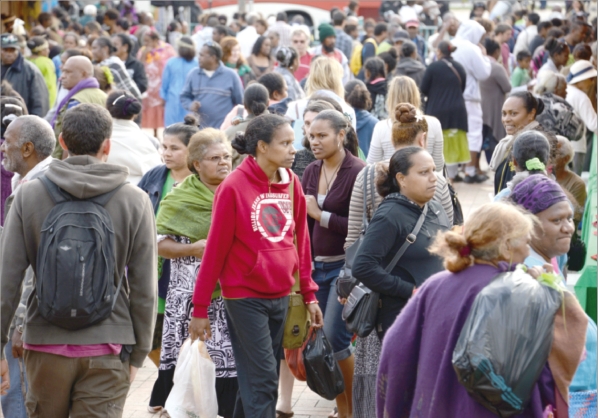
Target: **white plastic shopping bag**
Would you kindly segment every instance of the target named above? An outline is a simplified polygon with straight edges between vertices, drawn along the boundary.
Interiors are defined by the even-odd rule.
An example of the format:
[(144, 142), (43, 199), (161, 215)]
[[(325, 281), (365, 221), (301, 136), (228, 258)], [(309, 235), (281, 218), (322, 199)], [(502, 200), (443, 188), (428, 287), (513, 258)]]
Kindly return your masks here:
[(215, 384), (215, 366), (208, 352), (205, 344), (199, 339), (193, 342), (188, 338), (181, 348), (173, 379), (174, 385), (166, 401), (165, 410), (171, 418), (216, 418), (218, 410), (217, 398)]

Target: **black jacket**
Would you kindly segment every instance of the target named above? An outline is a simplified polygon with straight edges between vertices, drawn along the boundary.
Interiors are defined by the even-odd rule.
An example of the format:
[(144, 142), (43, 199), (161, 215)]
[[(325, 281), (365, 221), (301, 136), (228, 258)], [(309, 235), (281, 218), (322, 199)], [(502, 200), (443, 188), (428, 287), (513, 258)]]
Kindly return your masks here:
[(142, 94), (147, 90), (148, 82), (144, 66), (140, 61), (136, 59), (130, 54), (125, 62), (125, 66), (130, 76), (137, 86), (139, 90)]
[(442, 260), (438, 257), (430, 254), (428, 250), (438, 232), (450, 229), (450, 223), (444, 210), (440, 204), (434, 201), (428, 202), (428, 213), (414, 243), (410, 245), (390, 274), (385, 269), (413, 230), (422, 212), (421, 208), (410, 201), (402, 195), (392, 194), (382, 202), (375, 213), (367, 230), (363, 242), (355, 259), (352, 271), (354, 277), (374, 291), (380, 293), (381, 305), (377, 321), (378, 333), (381, 339), (412, 295), (414, 287), (420, 287), (427, 278), (443, 269)]
[(427, 67), (420, 85), (420, 90), (423, 96), (427, 96), (427, 101), (425, 107), (425, 114), (436, 117), (440, 122), (443, 130), (448, 129), (458, 129), (467, 132), (468, 128), (467, 112), (463, 95), (467, 75), (462, 65), (451, 58), (447, 60), (459, 74), (459, 78), (443, 60), (434, 62)]
[[(137, 186), (147, 193), (153, 206), (155, 215), (158, 212), (159, 204), (162, 199), (162, 191), (169, 172), (169, 169), (163, 164), (152, 169), (145, 174), (140, 181)], [(162, 273), (159, 278), (158, 287), (158, 296), (164, 299), (166, 298), (170, 279), (170, 260), (164, 259), (162, 267)]]
[(49, 93), (43, 77), (40, 71), (35, 65), (28, 61), (20, 53), (17, 59), (12, 65), (8, 66), (2, 65), (1, 68), (2, 80), (8, 81), (14, 89), (21, 95), (25, 102), (29, 114), (36, 115), (43, 118), (49, 110)]
[(142, 178), (138, 184), (138, 187), (145, 191), (148, 195), (153, 206), (155, 212), (157, 215), (159, 204), (162, 198), (162, 191), (168, 175), (169, 169), (164, 165), (160, 165), (147, 172)]

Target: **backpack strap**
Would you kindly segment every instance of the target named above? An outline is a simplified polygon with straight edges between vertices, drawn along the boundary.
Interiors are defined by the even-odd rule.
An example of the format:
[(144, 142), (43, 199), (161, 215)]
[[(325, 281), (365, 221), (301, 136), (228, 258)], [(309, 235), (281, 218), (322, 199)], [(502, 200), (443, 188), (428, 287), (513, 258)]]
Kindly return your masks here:
[(57, 185), (53, 182), (47, 178), (48, 177), (44, 175), (38, 178), (45, 187), (47, 191), (56, 205), (62, 203), (73, 200), (73, 196), (63, 190)]
[(87, 200), (91, 201), (102, 206), (105, 206), (111, 199), (127, 182), (124, 182), (111, 191), (94, 197)]
[(428, 210), (428, 204), (426, 204), (423, 209), (421, 214), (412, 232), (407, 236), (405, 241), (389, 264), (385, 269), (386, 271), (390, 273), (410, 245), (414, 243), (419, 232), (425, 220)]

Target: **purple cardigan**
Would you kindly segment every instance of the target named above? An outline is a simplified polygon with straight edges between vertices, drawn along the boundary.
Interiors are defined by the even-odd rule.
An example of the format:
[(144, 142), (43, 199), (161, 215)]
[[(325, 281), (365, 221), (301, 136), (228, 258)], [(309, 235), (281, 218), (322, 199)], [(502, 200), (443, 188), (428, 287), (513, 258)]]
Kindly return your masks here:
[[(387, 333), (383, 343), (378, 374), (377, 395), (377, 417), (441, 417), (446, 418), (474, 417), (479, 418), (496, 418), (494, 414), (472, 399), (458, 380), (452, 365), (453, 351), (476, 295), (502, 270), (488, 265), (475, 265), (456, 274), (445, 271), (436, 274), (427, 280), (410, 300)], [(554, 405), (554, 381), (547, 365), (533, 390), (529, 404), (523, 413), (515, 417), (541, 418), (547, 404)]]
[[(348, 229), (348, 216), (351, 197), (354, 183), (358, 174), (365, 166), (365, 162), (354, 156), (346, 149), (346, 156), (326, 197), (322, 210), (331, 213), (328, 228), (321, 227), (320, 223), (308, 216), (308, 222), (314, 257), (319, 256), (335, 256), (344, 254), (344, 246)], [(307, 166), (302, 178), (302, 185), (305, 195), (311, 195), (317, 198), (322, 164), (322, 160), (316, 160)]]

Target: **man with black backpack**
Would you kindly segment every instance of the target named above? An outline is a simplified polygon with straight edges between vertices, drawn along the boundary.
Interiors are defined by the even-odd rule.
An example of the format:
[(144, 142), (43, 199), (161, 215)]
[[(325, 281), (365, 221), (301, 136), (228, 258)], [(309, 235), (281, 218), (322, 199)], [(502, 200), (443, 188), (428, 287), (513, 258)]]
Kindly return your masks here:
[(146, 194), (126, 182), (128, 169), (105, 163), (110, 150), (112, 118), (100, 105), (79, 104), (66, 112), (59, 141), (71, 157), (51, 164), (44, 176), (22, 185), (10, 209), (0, 248), (1, 336), (2, 361), (0, 371), (5, 369), (4, 348), (8, 339), (8, 331), (18, 303), (25, 269), (31, 264), (35, 272), (34, 288), (28, 302), (23, 336), (25, 366), (29, 383), (26, 404), (29, 415), (48, 417), (121, 417), (131, 381), (150, 350), (156, 307), (156, 234), (153, 208)]

